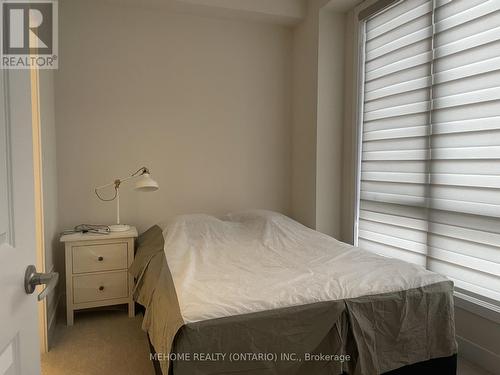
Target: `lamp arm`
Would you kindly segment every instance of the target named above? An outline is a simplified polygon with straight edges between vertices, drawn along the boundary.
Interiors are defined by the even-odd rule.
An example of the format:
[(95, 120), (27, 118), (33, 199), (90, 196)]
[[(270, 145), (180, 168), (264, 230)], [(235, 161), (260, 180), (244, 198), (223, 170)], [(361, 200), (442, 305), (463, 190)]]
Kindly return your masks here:
[(95, 187), (94, 190), (100, 190), (110, 186), (115, 185), (115, 182), (113, 182), (97, 187)]
[[(129, 177), (133, 177), (138, 176), (148, 173), (146, 174), (150, 174), (150, 172), (148, 168), (144, 166), (140, 168)], [(138, 173), (141, 172), (140, 174)]]
[[(116, 199), (118, 195), (118, 189), (121, 183), (149, 172), (149, 169), (146, 167), (142, 167), (137, 170), (137, 171), (130, 175), (126, 177), (117, 179), (110, 183), (97, 187), (94, 189), (95, 193), (100, 200), (105, 201), (112, 201)], [(113, 185), (115, 189), (115, 193), (113, 197), (109, 199), (105, 199), (100, 196), (98, 192), (100, 190)]]

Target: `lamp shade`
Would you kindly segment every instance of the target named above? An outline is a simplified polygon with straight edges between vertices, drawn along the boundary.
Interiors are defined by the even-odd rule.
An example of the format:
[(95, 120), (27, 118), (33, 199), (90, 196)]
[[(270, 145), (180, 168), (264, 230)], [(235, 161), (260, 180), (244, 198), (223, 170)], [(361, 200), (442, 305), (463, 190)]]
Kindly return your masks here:
[(135, 190), (143, 192), (151, 192), (155, 191), (159, 189), (159, 186), (157, 182), (150, 177), (152, 176), (148, 173), (143, 174), (137, 178), (137, 180), (135, 184)]

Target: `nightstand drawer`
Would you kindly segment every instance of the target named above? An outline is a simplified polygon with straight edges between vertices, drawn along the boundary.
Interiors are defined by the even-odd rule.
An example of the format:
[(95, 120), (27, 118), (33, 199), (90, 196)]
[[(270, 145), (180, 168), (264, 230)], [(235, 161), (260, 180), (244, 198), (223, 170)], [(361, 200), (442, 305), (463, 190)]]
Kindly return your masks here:
[(73, 301), (75, 304), (87, 302), (91, 302), (119, 298), (124, 298), (128, 296), (128, 275), (126, 270), (122, 272), (106, 273), (89, 275), (75, 276), (73, 278)]
[(127, 243), (123, 242), (124, 243), (117, 243), (93, 245), (76, 246), (72, 247), (72, 263), (73, 273), (82, 273), (89, 272), (106, 271), (124, 269), (128, 268), (128, 255), (127, 257), (128, 248)]

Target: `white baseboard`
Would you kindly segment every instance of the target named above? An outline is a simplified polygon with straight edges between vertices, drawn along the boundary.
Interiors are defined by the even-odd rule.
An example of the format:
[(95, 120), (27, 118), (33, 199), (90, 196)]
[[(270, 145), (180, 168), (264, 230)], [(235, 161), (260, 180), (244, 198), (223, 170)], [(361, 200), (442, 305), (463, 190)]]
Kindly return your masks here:
[(54, 334), (57, 321), (57, 314), (61, 297), (61, 293), (57, 293), (57, 288), (54, 292), (58, 294), (55, 295), (56, 302), (52, 305), (54, 306), (48, 317), (47, 333), (49, 346), (48, 350), (49, 349), (50, 350), (51, 345)]
[(464, 338), (459, 336), (456, 337), (458, 344), (458, 351), (459, 355), (467, 360), (480, 367), (494, 374), (500, 374), (500, 356), (484, 348), (479, 345)]

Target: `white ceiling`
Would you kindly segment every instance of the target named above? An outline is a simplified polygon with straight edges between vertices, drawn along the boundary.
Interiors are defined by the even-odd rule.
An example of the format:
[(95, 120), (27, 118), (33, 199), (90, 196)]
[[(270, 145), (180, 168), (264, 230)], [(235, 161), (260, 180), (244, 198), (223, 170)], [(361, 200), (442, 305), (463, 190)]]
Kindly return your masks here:
[(187, 13), (247, 19), (289, 25), (295, 25), (301, 22), (305, 18), (307, 10), (307, 1), (316, 1), (315, 6), (319, 6), (335, 12), (346, 12), (362, 2), (364, 0), (138, 0), (100, 0), (112, 4), (147, 9), (156, 9), (169, 10)]
[(126, 6), (155, 9), (168, 9), (185, 12), (203, 14), (227, 16), (238, 16), (248, 18), (285, 24), (295, 24), (301, 21), (305, 15), (305, 2), (308, 0), (139, 0), (105, 0), (106, 2)]
[(327, 0), (326, 8), (336, 12), (340, 12), (343, 13), (348, 11), (352, 9), (364, 1), (365, 0)]

